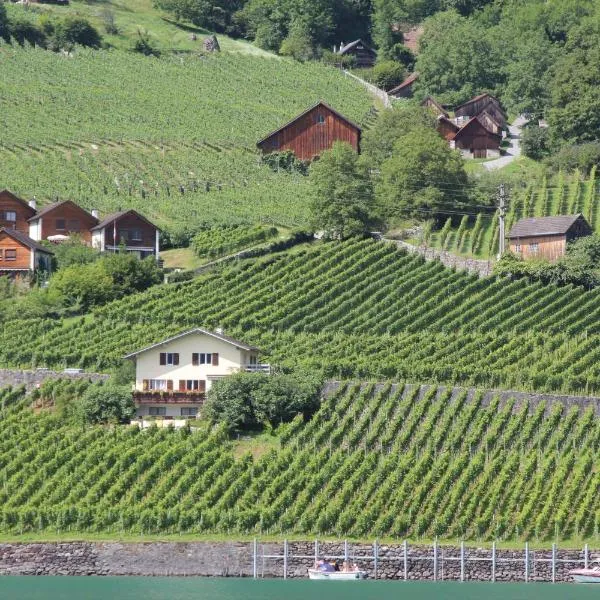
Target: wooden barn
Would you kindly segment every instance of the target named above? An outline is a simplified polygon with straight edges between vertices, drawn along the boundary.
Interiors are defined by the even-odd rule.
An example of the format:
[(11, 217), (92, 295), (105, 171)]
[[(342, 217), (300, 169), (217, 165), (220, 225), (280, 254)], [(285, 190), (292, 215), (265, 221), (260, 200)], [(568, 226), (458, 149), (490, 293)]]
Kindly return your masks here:
[(98, 224), (98, 219), (70, 200), (47, 205), (35, 215), (29, 219), (29, 236), (36, 241), (46, 240), (55, 241), (66, 239), (75, 234), (79, 236), (84, 243), (91, 244), (92, 238), (91, 229)]
[(361, 38), (345, 45), (342, 43), (337, 53), (342, 56), (351, 56), (355, 57), (355, 66), (361, 68), (368, 68), (373, 67), (376, 61), (377, 55), (376, 51), (365, 43)]
[(4, 228), (8, 230), (16, 230), (28, 236), (29, 230), (28, 218), (29, 219), (36, 214), (35, 201), (27, 202), (5, 189), (0, 192), (0, 228)]
[(37, 270), (42, 269), (49, 272), (51, 269), (51, 263), (52, 251), (40, 245), (25, 234), (15, 229), (0, 228), (0, 275), (19, 276), (28, 275)]
[(410, 75), (401, 83), (397, 86), (388, 91), (388, 95), (398, 99), (403, 98), (411, 98), (413, 95), (413, 87), (419, 76), (419, 75), (416, 71)]
[(539, 217), (521, 219), (514, 225), (509, 233), (509, 250), (525, 259), (541, 258), (553, 262), (565, 254), (567, 242), (592, 234), (592, 229), (581, 213), (576, 215)]
[(442, 105), (431, 96), (427, 95), (421, 103), (421, 106), (428, 108), (434, 112), (438, 117), (443, 116), (447, 118), (449, 117), (449, 113), (444, 109)]
[(454, 136), (449, 140), (451, 148), (459, 150), (464, 158), (491, 158), (500, 156), (500, 145), (502, 140), (501, 136), (493, 133), (486, 128), (476, 116), (468, 121), (466, 125), (459, 129)]
[(499, 101), (488, 93), (484, 93), (477, 96), (458, 106), (454, 110), (456, 117), (473, 117), (481, 115), (483, 112), (487, 112), (504, 130), (507, 127), (506, 114)]
[(324, 151), (330, 149), (335, 141), (346, 142), (352, 146), (356, 152), (360, 151), (361, 128), (322, 101), (313, 106), (278, 129), (269, 134), (257, 143), (258, 148), (265, 154), (276, 152), (292, 151), (299, 160), (309, 161), (313, 159)]
[(481, 123), (491, 132), (496, 134), (501, 135), (504, 128), (500, 122), (485, 109), (478, 117)]
[(448, 141), (452, 141), (460, 129), (454, 122), (445, 116), (440, 115), (437, 120), (437, 131)]

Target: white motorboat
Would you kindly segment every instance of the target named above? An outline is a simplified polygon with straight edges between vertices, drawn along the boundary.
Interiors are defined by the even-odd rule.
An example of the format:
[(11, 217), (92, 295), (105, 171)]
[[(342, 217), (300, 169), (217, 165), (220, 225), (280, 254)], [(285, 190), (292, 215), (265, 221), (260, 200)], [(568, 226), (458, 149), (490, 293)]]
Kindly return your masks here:
[(356, 570), (345, 571), (325, 570), (318, 568), (309, 568), (308, 571), (309, 579), (314, 580), (322, 580), (343, 581), (358, 580), (365, 579), (367, 575), (366, 571)]
[(576, 583), (600, 583), (600, 562), (595, 561), (588, 568), (576, 569), (569, 571), (569, 575), (571, 575)]

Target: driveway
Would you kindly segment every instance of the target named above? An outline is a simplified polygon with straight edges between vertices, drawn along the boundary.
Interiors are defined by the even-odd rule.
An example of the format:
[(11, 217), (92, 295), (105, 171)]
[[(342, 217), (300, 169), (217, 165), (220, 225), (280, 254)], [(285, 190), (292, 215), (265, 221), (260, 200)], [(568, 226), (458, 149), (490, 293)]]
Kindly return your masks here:
[(494, 170), (502, 168), (513, 162), (517, 158), (521, 155), (521, 146), (520, 144), (522, 128), (527, 121), (528, 120), (521, 114), (509, 127), (509, 132), (507, 138), (509, 142), (509, 146), (505, 149), (505, 154), (499, 158), (482, 163), (487, 170)]

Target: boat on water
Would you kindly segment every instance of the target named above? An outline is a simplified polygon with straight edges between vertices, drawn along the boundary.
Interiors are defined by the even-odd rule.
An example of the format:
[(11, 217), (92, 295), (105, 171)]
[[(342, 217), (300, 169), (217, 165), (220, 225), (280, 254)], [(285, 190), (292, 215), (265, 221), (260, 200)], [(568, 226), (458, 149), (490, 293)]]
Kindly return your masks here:
[(569, 571), (569, 575), (573, 577), (574, 581), (577, 583), (600, 583), (600, 561), (592, 562), (588, 568), (576, 569)]
[(362, 571), (355, 565), (350, 566), (345, 561), (341, 569), (337, 565), (321, 560), (316, 563), (314, 567), (308, 569), (308, 573), (309, 579), (314, 580), (348, 581), (365, 579), (367, 575), (366, 571)]

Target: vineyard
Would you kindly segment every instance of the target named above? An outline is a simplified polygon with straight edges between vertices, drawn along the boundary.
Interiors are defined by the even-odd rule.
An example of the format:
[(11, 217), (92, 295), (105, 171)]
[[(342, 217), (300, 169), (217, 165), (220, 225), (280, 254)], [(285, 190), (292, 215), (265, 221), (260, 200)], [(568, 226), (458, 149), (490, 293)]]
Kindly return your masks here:
[(35, 195), (42, 204), (60, 198), (74, 199), (87, 209), (97, 208), (106, 213), (125, 207), (138, 208), (165, 226), (172, 223), (256, 223), (262, 220), (292, 226), (306, 222), (306, 181), (301, 175), (274, 171), (261, 164), (255, 150), (256, 141), (322, 97), (350, 118), (366, 125), (373, 116), (368, 92), (333, 69), (322, 65), (226, 53), (210, 57), (194, 55), (152, 59), (126, 52), (78, 50), (71, 58), (38, 49), (21, 49), (0, 45), (3, 81), (0, 114), (0, 187), (6, 187), (27, 198)]
[(280, 447), (254, 460), (249, 453), (235, 460), (231, 443), (221, 431), (202, 429), (192, 434), (184, 430), (88, 427), (84, 429), (67, 426), (47, 412), (35, 417), (21, 390), (0, 390), (0, 530), (11, 535), (29, 532), (182, 533), (333, 535), (359, 537), (501, 539), (598, 539), (599, 516), (597, 463), (600, 444), (600, 422), (590, 410), (566, 409), (561, 403), (538, 404), (458, 390), (404, 386), (347, 384), (325, 400), (317, 414), (305, 424), (299, 417), (280, 433)]
[[(600, 231), (600, 199), (598, 195), (598, 186), (595, 167), (586, 181), (576, 172), (570, 179), (560, 173), (549, 183), (546, 179), (540, 184), (533, 184), (520, 189), (512, 189), (506, 221), (506, 233), (520, 218), (582, 213), (595, 231)], [(472, 255), (482, 258), (494, 258), (498, 252), (498, 217), (487, 213), (481, 213), (476, 216), (464, 215), (458, 227), (452, 227), (449, 219), (440, 231), (432, 233), (427, 245), (462, 255)]]
[(231, 225), (229, 226), (215, 227), (201, 231), (192, 240), (192, 247), (197, 256), (201, 258), (217, 258), (246, 248), (277, 236), (279, 231), (275, 228), (271, 227), (251, 226), (253, 227)]
[(61, 320), (17, 320), (3, 323), (0, 332), (0, 364), (28, 367), (82, 367), (88, 370), (105, 370), (120, 363), (123, 355), (194, 326), (224, 327), (227, 333), (263, 348), (268, 362), (290, 368), (301, 366), (321, 372), (326, 378), (391, 379), (497, 388), (590, 394), (600, 392), (600, 305), (597, 291), (488, 278), (484, 279), (444, 268), (439, 262), (426, 262), (385, 243), (359, 239), (345, 242), (317, 243), (254, 260), (237, 261), (189, 282), (159, 286), (108, 305), (84, 317)]

